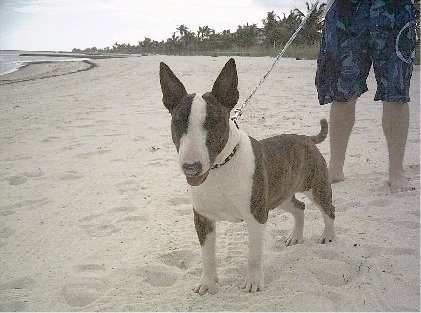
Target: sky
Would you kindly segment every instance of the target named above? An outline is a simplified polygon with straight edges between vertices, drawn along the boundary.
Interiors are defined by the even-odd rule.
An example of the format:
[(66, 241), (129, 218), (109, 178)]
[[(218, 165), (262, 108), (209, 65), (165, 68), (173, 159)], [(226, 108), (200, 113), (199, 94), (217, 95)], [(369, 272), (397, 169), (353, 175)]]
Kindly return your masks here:
[(180, 24), (184, 24), (191, 31), (196, 32), (200, 26), (208, 26), (218, 32), (229, 29), (234, 32), (238, 25), (251, 24), (255, 23), (261, 28), (263, 19), (267, 16), (267, 12), (274, 11), (278, 15), (287, 14), (296, 7), (306, 13), (306, 0), (210, 0), (203, 1), (197, 0), (0, 0), (0, 50), (65, 51), (70, 51), (74, 48), (84, 49), (91, 47), (103, 48), (112, 46), (115, 42), (136, 45), (147, 37), (159, 41), (168, 39)]

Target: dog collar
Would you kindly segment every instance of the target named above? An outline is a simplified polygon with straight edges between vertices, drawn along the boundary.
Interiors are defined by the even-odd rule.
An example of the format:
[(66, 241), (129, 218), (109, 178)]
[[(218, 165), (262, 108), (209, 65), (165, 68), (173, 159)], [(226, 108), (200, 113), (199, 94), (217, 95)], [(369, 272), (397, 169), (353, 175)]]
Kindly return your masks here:
[(222, 166), (232, 159), (236, 152), (238, 148), (239, 144), (239, 142), (233, 149), (233, 150), (222, 163), (212, 165), (211, 168), (212, 169), (216, 169)]

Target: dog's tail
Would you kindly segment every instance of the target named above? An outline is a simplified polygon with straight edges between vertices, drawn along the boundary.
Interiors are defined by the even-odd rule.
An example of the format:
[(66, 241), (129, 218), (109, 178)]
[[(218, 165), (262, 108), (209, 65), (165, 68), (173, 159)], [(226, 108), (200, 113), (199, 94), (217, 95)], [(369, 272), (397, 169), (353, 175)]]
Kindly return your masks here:
[(328, 123), (326, 119), (322, 119), (321, 121), (320, 119), (321, 130), (319, 134), (314, 136), (311, 136), (310, 139), (311, 139), (313, 143), (318, 144), (322, 142), (326, 139), (328, 132)]

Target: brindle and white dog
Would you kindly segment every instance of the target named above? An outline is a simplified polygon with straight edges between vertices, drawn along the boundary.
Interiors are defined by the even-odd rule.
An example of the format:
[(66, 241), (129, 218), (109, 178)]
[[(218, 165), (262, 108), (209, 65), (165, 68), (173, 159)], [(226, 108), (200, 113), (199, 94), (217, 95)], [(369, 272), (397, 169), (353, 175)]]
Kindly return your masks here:
[(190, 187), (190, 195), (194, 212), (194, 221), (202, 251), (203, 274), (194, 291), (202, 295), (206, 293), (216, 294), (218, 280), (216, 267), (215, 248), (216, 221), (246, 222), (249, 236), (248, 275), (242, 288), (248, 292), (255, 292), (264, 289), (263, 261), (262, 262), (264, 234), (269, 210), (279, 207), (293, 214), (294, 220), (294, 228), (286, 240), (287, 246), (303, 242), (304, 204), (295, 198), (295, 193), (303, 192), (315, 203), (322, 213), (325, 226), (318, 243), (328, 243), (335, 239), (334, 222), (334, 208), (325, 160), (315, 145), (323, 141), (327, 135), (327, 120), (321, 120), (321, 133), (315, 136), (307, 136), (291, 134), (277, 136), (258, 141), (237, 128), (230, 118), (230, 113), (239, 99), (237, 71), (234, 59), (230, 59), (225, 65), (214, 84), (211, 92), (201, 94), (187, 93), (185, 87), (166, 64), (160, 63), (160, 80), (164, 104), (172, 116), (171, 126), (172, 138), (178, 152), (180, 167)]

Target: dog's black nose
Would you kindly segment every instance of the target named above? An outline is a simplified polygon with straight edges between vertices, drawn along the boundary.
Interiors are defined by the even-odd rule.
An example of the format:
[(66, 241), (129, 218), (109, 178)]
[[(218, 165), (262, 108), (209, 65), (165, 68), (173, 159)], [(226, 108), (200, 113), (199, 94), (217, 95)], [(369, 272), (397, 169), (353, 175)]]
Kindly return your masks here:
[(198, 162), (190, 163), (184, 163), (182, 167), (185, 175), (188, 176), (197, 176), (201, 173), (202, 169), (202, 163), (197, 161)]

